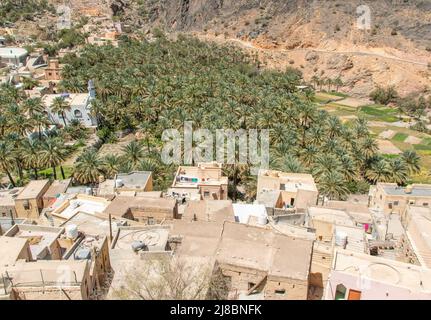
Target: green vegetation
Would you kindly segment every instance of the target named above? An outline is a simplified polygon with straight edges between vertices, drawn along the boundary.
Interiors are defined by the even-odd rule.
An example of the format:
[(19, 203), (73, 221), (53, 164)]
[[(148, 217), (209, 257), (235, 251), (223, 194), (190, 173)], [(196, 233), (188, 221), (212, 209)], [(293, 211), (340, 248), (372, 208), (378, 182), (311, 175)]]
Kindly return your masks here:
[[(120, 158), (100, 159), (94, 151), (90, 150), (79, 159), (75, 168), (75, 176), (79, 181), (94, 182), (98, 174), (108, 175), (106, 168), (113, 172), (126, 165), (130, 169), (153, 170), (157, 186), (168, 186), (177, 167), (164, 165), (160, 160), (161, 136), (165, 129), (182, 128), (185, 121), (193, 121), (194, 129), (205, 128), (213, 132), (218, 128), (243, 129), (270, 129), (271, 168), (285, 171), (308, 172), (313, 174), (323, 194), (335, 199), (344, 199), (349, 192), (361, 191), (369, 182), (384, 181), (406, 182), (408, 177), (408, 165), (401, 157), (389, 161), (378, 157), (376, 143), (368, 132), (366, 119), (360, 118), (345, 125), (336, 117), (314, 107), (312, 92), (300, 92), (296, 88), (302, 81), (300, 73), (290, 68), (283, 72), (261, 70), (253, 58), (236, 49), (201, 42), (193, 38), (179, 37), (177, 41), (168, 41), (161, 32), (155, 42), (138, 41), (126, 39), (120, 43), (119, 47), (107, 46), (102, 47), (86, 46), (79, 55), (67, 56), (67, 65), (63, 71), (62, 87), (71, 92), (85, 91), (88, 79), (93, 79), (96, 84), (98, 98), (93, 104), (93, 112), (100, 124), (98, 135), (108, 142), (118, 130), (139, 130), (147, 137), (126, 147), (127, 155)], [(246, 199), (252, 199), (255, 180), (250, 174), (250, 165), (224, 165), (224, 171), (233, 182), (229, 189), (232, 197), (237, 199), (237, 185), (243, 185), (247, 191)], [(387, 167), (385, 175), (380, 177), (373, 169), (384, 161)]]
[(64, 162), (78, 147), (74, 145), (66, 145), (66, 142), (70, 142), (76, 139), (84, 139), (88, 136), (86, 131), (79, 122), (72, 122), (65, 128), (59, 128), (49, 131), (45, 130), (52, 124), (44, 110), (44, 106), (40, 98), (27, 98), (24, 93), (12, 86), (2, 85), (0, 89), (0, 170), (5, 173), (12, 185), (22, 185), (29, 179), (35, 179), (52, 175), (55, 180), (60, 177), (64, 179), (71, 174), (69, 169), (63, 167)]
[(397, 132), (393, 138), (393, 140), (401, 142), (404, 142), (405, 140), (408, 136), (408, 135), (404, 133), (398, 132), (398, 134)]
[(381, 121), (388, 122), (395, 122), (399, 120), (398, 116), (397, 118), (398, 113), (396, 109), (383, 106), (384, 105), (371, 105), (367, 106), (361, 107), (360, 111), (366, 115), (369, 120)]
[(385, 105), (396, 101), (398, 97), (398, 94), (393, 86), (387, 88), (379, 87), (378, 87), (370, 93), (370, 97), (374, 102)]
[(55, 13), (55, 8), (45, 0), (2, 0), (0, 3), (0, 26), (4, 26), (8, 23), (14, 23), (20, 20), (28, 20), (33, 21), (36, 14), (41, 14), (47, 12)]

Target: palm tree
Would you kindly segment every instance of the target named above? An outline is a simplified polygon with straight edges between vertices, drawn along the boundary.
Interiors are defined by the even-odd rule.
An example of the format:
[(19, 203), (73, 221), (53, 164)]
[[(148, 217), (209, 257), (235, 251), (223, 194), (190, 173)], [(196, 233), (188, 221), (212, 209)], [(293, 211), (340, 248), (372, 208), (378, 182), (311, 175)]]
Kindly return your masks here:
[(64, 180), (65, 176), (63, 168), (60, 164), (66, 159), (67, 150), (64, 145), (64, 143), (60, 138), (50, 137), (44, 141), (40, 154), (41, 158), (41, 163), (47, 166), (50, 166), (53, 170), (54, 178), (56, 181), (57, 177), (56, 167), (60, 165), (61, 173)]
[(313, 87), (316, 91), (317, 86), (319, 82), (319, 77), (317, 75), (313, 75), (311, 79), (311, 80), (313, 83)]
[(349, 193), (349, 191), (346, 185), (343, 176), (339, 172), (335, 171), (331, 171), (324, 174), (320, 180), (318, 185), (320, 193), (329, 198), (335, 200), (344, 200)]
[(51, 123), (50, 121), (44, 113), (35, 113), (31, 116), (30, 121), (33, 126), (37, 128), (39, 140), (43, 139), (42, 138), (42, 128), (47, 128)]
[(390, 180), (391, 175), (390, 168), (387, 162), (384, 158), (379, 157), (373, 161), (372, 162), (370, 166), (366, 171), (365, 174), (366, 178), (375, 184), (375, 183), (380, 182), (386, 182)]
[(404, 185), (406, 183), (408, 176), (408, 167), (406, 163), (403, 159), (399, 158), (394, 158), (396, 159), (392, 159), (389, 163), (389, 168), (391, 175), (391, 180), (396, 183), (400, 185)]
[(124, 153), (123, 158), (124, 162), (130, 163), (134, 171), (138, 166), (144, 157), (144, 153), (142, 145), (137, 141), (135, 140), (131, 142), (126, 146), (122, 148)]
[(106, 175), (107, 177), (112, 178), (120, 171), (121, 163), (121, 158), (113, 154), (109, 155), (108, 155), (103, 159)]
[(289, 154), (285, 154), (285, 155), (278, 159), (277, 160), (277, 169), (284, 172), (301, 173), (305, 172), (305, 170), (303, 166), (300, 161), (296, 158)]
[(414, 150), (407, 150), (403, 152), (401, 156), (408, 168), (410, 174), (415, 174), (419, 172), (420, 172), (420, 158)]
[(79, 182), (83, 184), (96, 183), (98, 182), (100, 176), (104, 174), (104, 163), (99, 157), (96, 151), (92, 150), (89, 150), (85, 152), (77, 159), (73, 173), (73, 177)]
[(39, 85), (39, 82), (37, 80), (30, 77), (25, 77), (22, 79), (23, 87), (26, 90), (30, 90)]
[(15, 159), (13, 155), (13, 149), (12, 149), (10, 144), (9, 144), (5, 141), (0, 141), (0, 167), (7, 175), (11, 183), (15, 188), (16, 184), (11, 173), (12, 167), (12, 163), (14, 163)]
[(334, 84), (336, 87), (336, 91), (338, 92), (340, 87), (344, 85), (344, 84), (341, 78), (339, 77), (338, 77), (334, 80)]
[(65, 112), (71, 110), (71, 107), (64, 97), (55, 97), (53, 101), (51, 107), (52, 112), (58, 114), (62, 117), (64, 124), (65, 128), (67, 126)]
[(38, 97), (34, 98), (30, 98), (24, 101), (22, 105), (22, 107), (23, 111), (27, 113), (30, 117), (34, 115), (36, 113), (41, 113), (43, 112), (45, 108), (41, 98), (36, 98)]
[(38, 179), (38, 169), (40, 165), (40, 147), (39, 142), (29, 139), (27, 139), (22, 142), (20, 149), (20, 152), (22, 156), (22, 158), (23, 164), (26, 169), (32, 169), (36, 180)]

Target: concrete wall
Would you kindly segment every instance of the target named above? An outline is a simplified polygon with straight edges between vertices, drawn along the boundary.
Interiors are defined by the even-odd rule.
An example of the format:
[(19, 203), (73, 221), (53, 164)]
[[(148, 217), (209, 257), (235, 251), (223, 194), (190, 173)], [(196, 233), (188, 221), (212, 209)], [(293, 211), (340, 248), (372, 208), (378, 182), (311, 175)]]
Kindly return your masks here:
[[(40, 211), (43, 207), (43, 200), (41, 196), (40, 198), (27, 200), (15, 200), (15, 204), (16, 216), (19, 218), (23, 218), (38, 219), (40, 214)], [(24, 205), (28, 200), (29, 205), (29, 209), (27, 210)]]
[(346, 300), (350, 289), (358, 291), (361, 291), (361, 300), (409, 300), (424, 299), (431, 300), (431, 293), (422, 293), (418, 291), (414, 291), (404, 288), (371, 280), (363, 281), (366, 279), (361, 280), (359, 277), (338, 271), (332, 271), (325, 292), (325, 300), (334, 300), (337, 285), (342, 283), (346, 288)]
[(176, 203), (172, 209), (166, 208), (150, 208), (140, 209), (132, 208), (130, 209), (131, 215), (123, 216), (129, 219), (134, 219), (140, 222), (147, 223), (150, 217), (154, 219), (156, 223), (160, 223), (164, 220), (172, 220), (178, 218), (178, 207)]
[(267, 277), (263, 283), (255, 290), (264, 293), (264, 298), (270, 300), (306, 300), (308, 292), (308, 281), (287, 278), (285, 277), (277, 277), (267, 276), (267, 272), (253, 269), (245, 268), (238, 266), (220, 264), (221, 271), (224, 276), (230, 277), (231, 288), (231, 292), (241, 293), (242, 292), (247, 292), (252, 284), (258, 284), (265, 277)]
[[(215, 186), (207, 185), (199, 185), (201, 195), (203, 200), (207, 199), (212, 200), (227, 200), (228, 193), (227, 186), (228, 185), (224, 185), (218, 186), (220, 185)], [(214, 192), (216, 194), (216, 198), (212, 197)], [(205, 192), (207, 192), (210, 194), (207, 196), (205, 196)]]
[[(308, 281), (302, 280), (298, 280), (287, 278), (273, 277), (269, 276), (266, 285), (264, 289), (264, 293), (265, 299), (270, 300), (306, 300), (308, 293)], [(282, 293), (284, 290), (284, 294)]]

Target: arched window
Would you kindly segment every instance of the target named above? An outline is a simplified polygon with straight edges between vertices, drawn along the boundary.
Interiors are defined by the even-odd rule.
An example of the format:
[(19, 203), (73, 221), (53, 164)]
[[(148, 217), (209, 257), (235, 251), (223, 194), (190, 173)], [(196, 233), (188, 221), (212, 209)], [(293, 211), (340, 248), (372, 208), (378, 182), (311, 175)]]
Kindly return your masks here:
[(82, 112), (79, 110), (75, 110), (74, 112), (74, 116), (77, 118), (82, 118), (83, 116), (82, 117)]
[(346, 287), (342, 284), (338, 284), (336, 288), (335, 299), (338, 300), (344, 300), (346, 296)]

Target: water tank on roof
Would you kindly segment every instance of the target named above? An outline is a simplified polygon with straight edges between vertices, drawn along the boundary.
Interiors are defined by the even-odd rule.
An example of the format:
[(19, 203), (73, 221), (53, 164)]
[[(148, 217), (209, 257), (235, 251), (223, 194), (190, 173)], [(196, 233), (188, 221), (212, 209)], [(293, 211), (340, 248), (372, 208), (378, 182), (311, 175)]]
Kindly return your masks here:
[(117, 179), (115, 183), (116, 184), (116, 188), (120, 188), (120, 187), (124, 186), (124, 184), (122, 180), (121, 179)]
[(258, 216), (257, 219), (257, 223), (260, 225), (266, 225), (267, 223), (267, 216), (263, 214), (262, 214)]
[(72, 239), (76, 239), (78, 236), (78, 229), (76, 225), (72, 224), (66, 226), (65, 231), (67, 238)]
[(88, 248), (82, 248), (77, 250), (74, 256), (76, 260), (87, 260), (91, 258), (91, 250)]
[(345, 248), (347, 244), (347, 234), (345, 232), (339, 231), (340, 232), (336, 232), (335, 239), (335, 244), (338, 246)]

